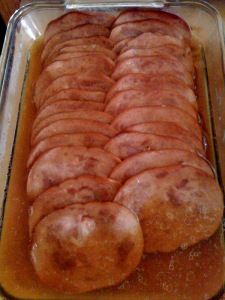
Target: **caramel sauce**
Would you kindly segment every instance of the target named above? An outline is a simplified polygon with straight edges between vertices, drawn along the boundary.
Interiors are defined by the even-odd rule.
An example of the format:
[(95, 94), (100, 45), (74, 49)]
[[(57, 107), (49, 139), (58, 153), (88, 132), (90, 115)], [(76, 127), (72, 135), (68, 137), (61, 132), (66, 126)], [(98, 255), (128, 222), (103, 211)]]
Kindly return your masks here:
[(37, 41), (34, 45), (31, 51), (31, 58), (29, 66), (29, 71), (23, 103), (21, 107), (19, 124), (18, 128), (7, 196), (5, 209), (0, 251), (0, 282), (5, 294), (16, 298), (29, 299), (82, 299), (86, 300), (91, 299), (119, 299), (140, 300), (144, 299), (161, 300), (189, 300), (209, 299), (219, 292), (224, 282), (224, 245), (222, 235), (222, 230), (220, 229), (209, 239), (201, 242), (192, 247), (185, 249), (180, 249), (172, 253), (161, 254), (163, 253), (144, 255), (136, 270), (131, 276), (118, 286), (80, 295), (72, 295), (59, 293), (55, 290), (50, 289), (40, 282), (35, 273), (31, 263), (29, 251), (30, 249), (30, 242), (28, 234), (28, 221), (29, 201), (26, 195), (26, 186), (27, 174), (26, 163), (30, 148), (29, 143), (32, 124), (35, 115), (35, 111), (32, 101), (32, 96), (33, 86), (41, 70), (40, 55), (42, 45), (41, 41)]

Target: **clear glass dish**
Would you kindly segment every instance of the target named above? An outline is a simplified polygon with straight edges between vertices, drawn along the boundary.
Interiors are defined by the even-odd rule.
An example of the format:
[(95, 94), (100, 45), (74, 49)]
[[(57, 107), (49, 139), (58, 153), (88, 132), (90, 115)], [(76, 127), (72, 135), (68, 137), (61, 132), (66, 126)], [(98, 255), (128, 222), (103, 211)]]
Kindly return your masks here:
[[(200, 75), (199, 104), (205, 129), (208, 133), (210, 159), (216, 170), (218, 179), (222, 188), (225, 189), (225, 69), (223, 30), (222, 19), (214, 8), (202, 1), (126, 1), (115, 1), (97, 2), (90, 0), (84, 1), (54, 1), (34, 2), (19, 9), (10, 20), (8, 27), (2, 54), (2, 61), (0, 69), (0, 210), (1, 226), (10, 223), (7, 219), (7, 211), (10, 206), (10, 200), (8, 194), (14, 161), (14, 156), (18, 134), (21, 130), (20, 125), (20, 117), (23, 110), (23, 103), (30, 58), (30, 50), (36, 40), (41, 37), (49, 21), (71, 10), (77, 9), (82, 10), (93, 10), (114, 11), (134, 7), (141, 7), (159, 9), (178, 14), (187, 21), (191, 28), (194, 37), (200, 42), (202, 49), (202, 55), (199, 64)], [(34, 285), (35, 277), (29, 278), (29, 270), (24, 281), (19, 280), (19, 272), (11, 274), (7, 265), (0, 265), (0, 273), (4, 272), (11, 276), (11, 284), (1, 279), (2, 292), (8, 298), (12, 297), (20, 299), (132, 299), (180, 300), (185, 299), (209, 299), (220, 292), (224, 279), (223, 239), (221, 240), (221, 229), (210, 240), (190, 249), (184, 249), (163, 257), (153, 256), (141, 267), (150, 269), (155, 265), (159, 266), (153, 279), (151, 271), (149, 277), (144, 278), (141, 268), (134, 274), (132, 278), (117, 288), (106, 289), (93, 293), (77, 296), (61, 295), (43, 288), (40, 284)], [(13, 259), (16, 266), (18, 262), (17, 249), (13, 249), (14, 253)], [(3, 245), (7, 237), (2, 230), (1, 243)], [(176, 269), (176, 263), (184, 268), (183, 272)], [(16, 228), (9, 229), (16, 235)], [(25, 287), (21, 285), (26, 281)]]

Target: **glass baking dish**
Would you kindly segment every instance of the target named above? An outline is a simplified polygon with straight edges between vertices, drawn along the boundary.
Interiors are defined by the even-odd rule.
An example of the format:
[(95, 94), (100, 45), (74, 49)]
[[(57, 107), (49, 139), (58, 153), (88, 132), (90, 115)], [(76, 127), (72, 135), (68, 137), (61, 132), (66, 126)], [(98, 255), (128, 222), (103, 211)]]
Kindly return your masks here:
[[(100, 10), (112, 12), (132, 7), (159, 9), (177, 14), (186, 20), (190, 26), (194, 37), (201, 45), (201, 58), (198, 65), (199, 97), (199, 104), (201, 115), (209, 144), (209, 157), (216, 172), (221, 188), (225, 189), (225, 69), (223, 30), (222, 20), (216, 9), (202, 1), (117, 1), (97, 2), (90, 0), (84, 1), (55, 1), (33, 2), (19, 9), (10, 19), (4, 45), (0, 70), (0, 213), (2, 233), (1, 238), (1, 246), (7, 243), (6, 248), (13, 245), (7, 244), (8, 235), (4, 234), (4, 227), (8, 227), (7, 233), (16, 236), (20, 229), (20, 223), (27, 222), (27, 220), (21, 220), (18, 209), (25, 209), (26, 205), (22, 207), (12, 207), (9, 195), (10, 182), (14, 175), (12, 170), (19, 166), (13, 155), (27, 150), (17, 146), (17, 140), (22, 131), (27, 132), (20, 124), (21, 115), (25, 112), (25, 93), (30, 60), (30, 52), (33, 45), (42, 35), (49, 21), (71, 10)], [(222, 228), (210, 239), (188, 249), (181, 249), (171, 254), (156, 254), (145, 257), (135, 273), (119, 287), (106, 289), (91, 293), (75, 296), (59, 294), (43, 287), (32, 273), (31, 265), (22, 266), (24, 256), (29, 260), (28, 254), (20, 252), (20, 248), (11, 248), (12, 256), (9, 265), (0, 265), (0, 273), (5, 273), (1, 279), (2, 293), (6, 299), (123, 299), (183, 300), (208, 299), (221, 296), (224, 279), (224, 244), (222, 236)], [(10, 205), (14, 213), (15, 219), (9, 221), (8, 212)], [(29, 137), (26, 141), (29, 145)], [(25, 219), (27, 215), (23, 213)]]

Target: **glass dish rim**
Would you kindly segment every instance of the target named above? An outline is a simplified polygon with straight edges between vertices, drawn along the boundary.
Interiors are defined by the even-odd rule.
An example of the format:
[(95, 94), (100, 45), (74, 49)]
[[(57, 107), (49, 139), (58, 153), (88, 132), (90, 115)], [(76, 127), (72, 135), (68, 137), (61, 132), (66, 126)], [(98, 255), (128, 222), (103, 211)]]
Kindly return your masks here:
[(108, 7), (116, 9), (128, 7), (148, 7), (154, 9), (165, 8), (171, 6), (183, 6), (188, 5), (201, 7), (211, 11), (214, 15), (217, 23), (218, 32), (220, 37), (220, 40), (222, 67), (224, 82), (224, 87), (225, 85), (225, 31), (222, 18), (220, 14), (216, 8), (212, 5), (201, 0), (194, 0), (190, 1), (186, 0), (182, 1), (166, 0), (143, 0), (139, 2), (132, 0), (110, 0), (99, 2), (95, 0), (55, 0), (51, 1), (33, 1), (30, 3), (22, 6), (17, 10), (14, 13), (9, 20), (6, 33), (2, 50), (0, 68), (0, 115), (1, 113), (1, 107), (4, 99), (4, 89), (7, 84), (6, 80), (8, 71), (10, 70), (10, 65), (11, 57), (13, 53), (11, 51), (13, 47), (13, 37), (15, 34), (17, 24), (20, 19), (23, 15), (28, 13), (33, 10), (43, 8), (47, 9), (54, 8), (65, 8), (69, 11), (71, 10), (89, 8), (102, 9)]

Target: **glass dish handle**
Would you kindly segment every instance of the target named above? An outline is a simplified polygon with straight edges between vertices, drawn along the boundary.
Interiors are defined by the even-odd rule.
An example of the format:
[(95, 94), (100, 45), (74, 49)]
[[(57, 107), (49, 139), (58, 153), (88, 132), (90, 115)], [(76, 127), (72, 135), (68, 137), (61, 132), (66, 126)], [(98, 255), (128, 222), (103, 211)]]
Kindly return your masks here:
[(65, 0), (65, 5), (67, 10), (74, 9), (86, 9), (84, 8), (93, 9), (101, 9), (103, 10), (107, 8), (111, 8), (136, 7), (146, 7), (158, 9), (165, 7), (165, 5), (169, 2), (166, 0), (144, 0), (140, 1), (132, 0), (122, 0), (124, 1), (118, 0), (107, 0), (107, 2), (102, 1), (90, 0)]

